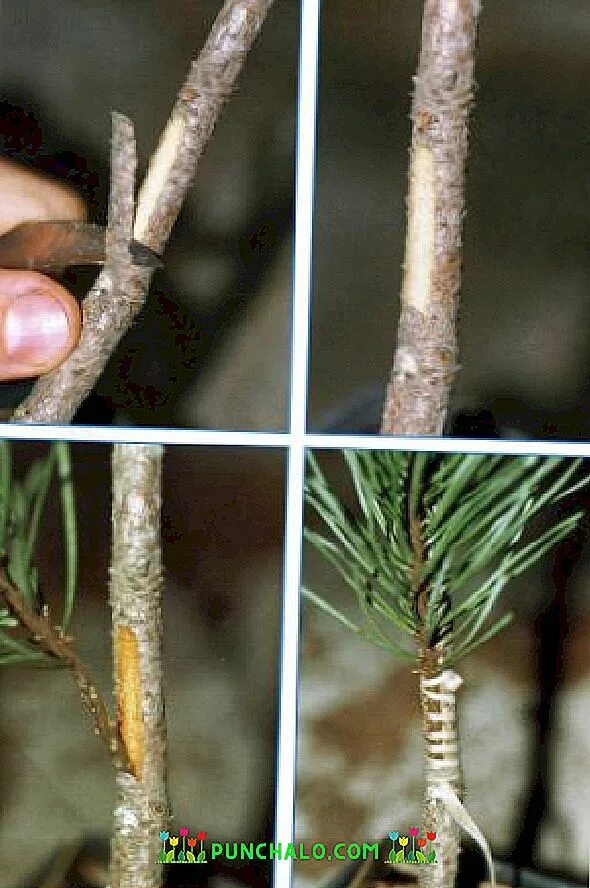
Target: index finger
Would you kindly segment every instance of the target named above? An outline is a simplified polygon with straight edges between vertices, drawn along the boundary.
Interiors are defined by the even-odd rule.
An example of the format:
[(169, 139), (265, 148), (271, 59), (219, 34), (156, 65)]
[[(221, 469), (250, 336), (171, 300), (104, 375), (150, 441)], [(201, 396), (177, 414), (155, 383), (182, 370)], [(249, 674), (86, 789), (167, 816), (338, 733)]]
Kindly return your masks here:
[(36, 220), (83, 220), (87, 217), (83, 200), (69, 186), (7, 158), (0, 157), (0, 236), (22, 222)]

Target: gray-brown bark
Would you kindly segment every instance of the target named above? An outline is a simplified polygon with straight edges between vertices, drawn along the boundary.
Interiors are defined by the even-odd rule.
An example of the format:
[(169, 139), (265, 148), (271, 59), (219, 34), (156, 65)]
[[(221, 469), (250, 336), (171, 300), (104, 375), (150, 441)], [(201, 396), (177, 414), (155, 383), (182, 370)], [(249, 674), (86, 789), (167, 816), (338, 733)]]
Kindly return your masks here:
[(162, 664), (161, 655), (162, 626), (161, 607), (162, 573), (160, 534), (162, 446), (122, 444), (113, 448), (113, 499), (112, 512), (113, 534), (110, 597), (112, 616), (115, 683), (119, 729), (131, 763), (130, 771), (117, 773), (117, 800), (114, 818), (110, 888), (157, 888), (162, 884), (164, 868), (157, 860), (160, 845), (159, 834), (166, 822), (168, 810), (166, 775), (166, 736), (164, 716)]
[(131, 263), (129, 248), (133, 228), (136, 155), (132, 123), (122, 115), (113, 113), (113, 126), (111, 160), (111, 179), (105, 267), (83, 302), (83, 326), (80, 340), (74, 352), (58, 369), (39, 380), (30, 396), (15, 410), (12, 420), (24, 421), (70, 422), (74, 414), (101, 374), (113, 350), (130, 325), (143, 304), (145, 288), (149, 285), (149, 270), (135, 268)]
[[(273, 0), (226, 0), (214, 23), (207, 41), (181, 89), (170, 119), (151, 161), (139, 196), (134, 231), (134, 237), (158, 253), (163, 251), (187, 191), (195, 175), (199, 159), (212, 133), (226, 98), (230, 93)], [(83, 308), (84, 324), (79, 346), (59, 368), (39, 380), (31, 393), (14, 413), (12, 421), (70, 423), (76, 411), (95, 385), (112, 353), (143, 307), (152, 276), (152, 270), (134, 266), (124, 281), (116, 280), (106, 266), (85, 299)]]
[(421, 50), (412, 107), (412, 142), (410, 156), (407, 208), (408, 217), (400, 316), (392, 374), (385, 401), (381, 430), (385, 434), (426, 435), (442, 434), (450, 391), (457, 367), (456, 319), (460, 296), (465, 165), (468, 149), (468, 120), (472, 102), (475, 47), (480, 0), (425, 0), (423, 17)]

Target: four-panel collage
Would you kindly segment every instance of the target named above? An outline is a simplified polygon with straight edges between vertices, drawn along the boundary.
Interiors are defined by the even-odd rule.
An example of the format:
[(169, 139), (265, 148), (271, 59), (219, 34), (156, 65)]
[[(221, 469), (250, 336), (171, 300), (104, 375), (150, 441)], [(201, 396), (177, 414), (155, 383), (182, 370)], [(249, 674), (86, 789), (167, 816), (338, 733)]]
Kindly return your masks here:
[(451, 0), (151, 0), (0, 3), (3, 42), (0, 75), (0, 888), (583, 888), (590, 885), (590, 453), (586, 380), (590, 142), (585, 137), (589, 16), (582, 0), (563, 3)]

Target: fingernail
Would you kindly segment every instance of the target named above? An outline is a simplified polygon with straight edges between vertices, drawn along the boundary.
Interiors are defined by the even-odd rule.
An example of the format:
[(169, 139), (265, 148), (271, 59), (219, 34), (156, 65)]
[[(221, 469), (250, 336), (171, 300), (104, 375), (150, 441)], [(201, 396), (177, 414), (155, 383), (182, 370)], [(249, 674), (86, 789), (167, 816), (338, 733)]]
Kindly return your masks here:
[(29, 363), (33, 366), (47, 364), (61, 355), (68, 344), (70, 336), (69, 318), (62, 303), (45, 292), (33, 290), (22, 294), (9, 305), (4, 316), (4, 343), (8, 357), (20, 362)]

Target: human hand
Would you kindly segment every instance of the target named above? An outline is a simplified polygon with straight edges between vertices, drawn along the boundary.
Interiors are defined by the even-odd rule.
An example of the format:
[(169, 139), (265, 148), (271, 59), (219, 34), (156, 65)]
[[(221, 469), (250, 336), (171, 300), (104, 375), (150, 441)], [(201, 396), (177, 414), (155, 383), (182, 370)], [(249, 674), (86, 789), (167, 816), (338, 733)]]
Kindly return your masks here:
[[(74, 348), (79, 338), (81, 329), (81, 313), (77, 302), (67, 290), (45, 275), (32, 271), (0, 269), (0, 382), (27, 378), (45, 374), (60, 364)], [(82, 200), (66, 186), (0, 156), (0, 236), (22, 222), (36, 220), (84, 220), (86, 213)]]

